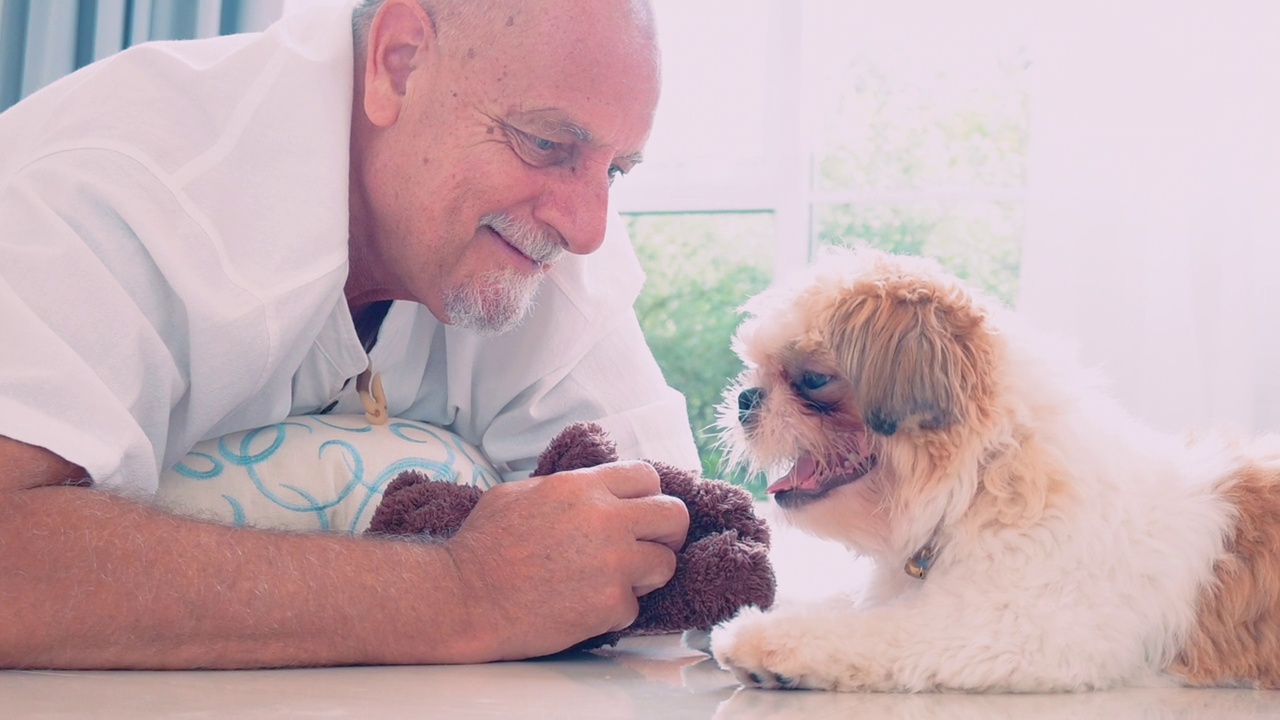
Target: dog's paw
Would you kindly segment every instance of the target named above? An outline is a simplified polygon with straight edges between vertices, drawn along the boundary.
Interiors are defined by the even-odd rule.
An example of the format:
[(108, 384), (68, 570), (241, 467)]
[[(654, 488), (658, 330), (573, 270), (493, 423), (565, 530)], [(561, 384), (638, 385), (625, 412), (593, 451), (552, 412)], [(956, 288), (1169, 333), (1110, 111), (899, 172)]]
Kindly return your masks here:
[(715, 628), (711, 636), (712, 654), (721, 667), (734, 673), (743, 685), (772, 689), (852, 690), (861, 686), (857, 678), (821, 648), (830, 642), (829, 638), (807, 637), (804, 629), (793, 627), (786, 618), (751, 607), (743, 610), (734, 618)]

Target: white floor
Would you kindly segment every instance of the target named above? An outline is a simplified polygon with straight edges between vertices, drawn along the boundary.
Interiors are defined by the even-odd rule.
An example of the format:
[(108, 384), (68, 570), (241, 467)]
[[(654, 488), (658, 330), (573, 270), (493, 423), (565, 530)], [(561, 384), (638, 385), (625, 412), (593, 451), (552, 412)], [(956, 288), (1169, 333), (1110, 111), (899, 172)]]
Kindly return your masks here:
[[(616, 649), (522, 662), (469, 666), (354, 668), (226, 672), (0, 672), (0, 719), (13, 720), (81, 718), (145, 720), (149, 718), (484, 718), (627, 719), (808, 720), (834, 718), (917, 720), (949, 719), (1222, 720), (1244, 718), (1280, 718), (1280, 691), (1143, 689), (1061, 695), (903, 695), (747, 690), (705, 656), (680, 646), (677, 636), (625, 639)], [(869, 566), (849, 556), (842, 548), (775, 525), (775, 558), (780, 600), (857, 589)]]
[(789, 599), (810, 598), (841, 592), (857, 592), (865, 583), (871, 568), (870, 561), (855, 557), (844, 547), (831, 541), (821, 540), (790, 527), (781, 518), (777, 506), (771, 503), (760, 503), (756, 510), (772, 527), (772, 559), (778, 582), (778, 597), (781, 602)]

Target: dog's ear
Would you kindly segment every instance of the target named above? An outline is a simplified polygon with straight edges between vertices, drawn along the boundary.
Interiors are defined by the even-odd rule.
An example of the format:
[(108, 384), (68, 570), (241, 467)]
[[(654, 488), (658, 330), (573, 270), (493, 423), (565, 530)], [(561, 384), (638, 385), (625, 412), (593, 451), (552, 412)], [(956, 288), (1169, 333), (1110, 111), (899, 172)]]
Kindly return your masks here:
[(860, 284), (842, 297), (829, 318), (830, 345), (842, 363), (853, 386), (853, 396), (869, 429), (882, 435), (892, 435), (900, 429), (939, 430), (969, 419), (974, 402), (983, 402), (990, 386), (991, 364), (987, 337), (982, 332), (984, 314), (961, 289), (904, 276)]

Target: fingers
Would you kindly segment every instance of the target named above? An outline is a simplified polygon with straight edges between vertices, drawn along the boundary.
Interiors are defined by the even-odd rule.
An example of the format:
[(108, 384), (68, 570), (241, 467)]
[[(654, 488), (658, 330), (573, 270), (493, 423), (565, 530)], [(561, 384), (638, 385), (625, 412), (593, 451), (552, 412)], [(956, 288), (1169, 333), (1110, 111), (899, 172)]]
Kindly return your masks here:
[(615, 496), (621, 499), (639, 498), (660, 494), (660, 481), (656, 471), (651, 464), (641, 461), (620, 461), (593, 468), (598, 471), (605, 487)]
[(620, 619), (609, 628), (608, 632), (616, 632), (624, 630), (634, 624), (639, 614), (639, 604), (637, 596), (633, 595), (621, 600), (626, 606), (625, 611), (619, 615)]
[(636, 545), (636, 561), (634, 566), (637, 570), (637, 575), (632, 587), (635, 597), (643, 596), (667, 584), (674, 574), (676, 567), (676, 555), (669, 547), (651, 542), (641, 542)]
[[(639, 598), (669, 583), (676, 570), (676, 553), (684, 542), (690, 520), (683, 500), (660, 494), (661, 485), (654, 467), (642, 462), (621, 462), (506, 483), (485, 492), (450, 543), (459, 547), (459, 556), (472, 559), (466, 565), (471, 586), (492, 606), (487, 615), (506, 618), (500, 625), (524, 631), (520, 653), (550, 652), (611, 628), (618, 631), (634, 623), (639, 613)], [(585, 598), (583, 604), (564, 604), (565, 596)]]
[(663, 546), (672, 551), (678, 551), (683, 547), (689, 527), (689, 516), (687, 507), (682, 500), (670, 496), (661, 495), (628, 501), (628, 513), (630, 530), (637, 541), (645, 541)]
[(623, 461), (595, 467), (604, 486), (617, 498), (627, 501), (625, 510), (628, 526), (636, 540), (657, 543), (676, 551), (682, 547), (687, 533), (689, 521), (687, 506), (677, 498), (660, 494), (661, 490), (659, 477), (652, 466), (642, 461)]
[(676, 554), (664, 545), (650, 542), (638, 542), (631, 566), (635, 573), (630, 595), (619, 600), (622, 606), (620, 618), (609, 631), (621, 631), (633, 624), (639, 615), (639, 598), (661, 588), (671, 580), (676, 568)]

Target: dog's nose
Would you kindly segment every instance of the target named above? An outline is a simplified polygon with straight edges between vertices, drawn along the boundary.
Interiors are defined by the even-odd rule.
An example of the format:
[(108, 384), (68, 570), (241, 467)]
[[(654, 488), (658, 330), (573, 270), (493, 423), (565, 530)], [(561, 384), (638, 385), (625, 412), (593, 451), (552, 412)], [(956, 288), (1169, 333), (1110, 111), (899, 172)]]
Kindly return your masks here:
[(740, 422), (744, 427), (748, 427), (754, 422), (756, 410), (764, 398), (764, 393), (762, 389), (755, 387), (743, 389), (738, 396), (739, 418)]

